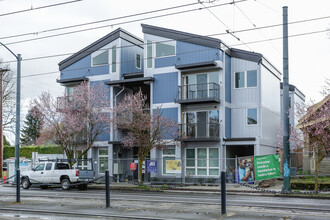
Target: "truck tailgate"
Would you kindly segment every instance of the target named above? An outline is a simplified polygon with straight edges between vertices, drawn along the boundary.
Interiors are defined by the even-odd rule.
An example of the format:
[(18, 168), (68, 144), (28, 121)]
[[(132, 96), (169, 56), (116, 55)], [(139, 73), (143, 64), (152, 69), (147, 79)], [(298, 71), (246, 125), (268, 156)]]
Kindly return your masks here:
[(94, 177), (94, 171), (92, 170), (79, 170), (79, 179), (93, 179)]

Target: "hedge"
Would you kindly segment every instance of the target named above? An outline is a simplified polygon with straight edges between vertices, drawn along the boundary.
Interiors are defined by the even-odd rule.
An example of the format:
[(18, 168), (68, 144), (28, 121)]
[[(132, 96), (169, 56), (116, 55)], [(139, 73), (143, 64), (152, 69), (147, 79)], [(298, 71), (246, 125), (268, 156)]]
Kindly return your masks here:
[[(29, 146), (21, 147), (20, 150), (20, 157), (32, 158), (32, 152), (37, 152), (40, 154), (61, 154), (63, 153), (62, 149), (58, 146), (54, 145), (51, 145), (47, 146)], [(5, 159), (12, 157), (15, 157), (15, 147), (13, 146), (4, 146), (3, 154)]]

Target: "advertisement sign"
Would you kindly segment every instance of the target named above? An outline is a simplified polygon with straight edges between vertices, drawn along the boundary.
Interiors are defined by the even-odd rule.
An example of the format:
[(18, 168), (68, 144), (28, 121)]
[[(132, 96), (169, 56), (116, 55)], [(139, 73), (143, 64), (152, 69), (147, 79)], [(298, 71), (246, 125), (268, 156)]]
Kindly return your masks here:
[(257, 181), (281, 177), (280, 170), (280, 163), (279, 161), (280, 155), (265, 155), (263, 156), (243, 157), (238, 160), (238, 182), (246, 182), (251, 183), (255, 181)]
[(265, 156), (255, 156), (254, 158), (255, 176), (255, 180), (261, 180), (268, 179), (277, 178), (281, 176), (280, 171), (280, 163), (279, 161), (280, 155), (267, 155)]
[(181, 160), (167, 160), (166, 163), (166, 173), (173, 173), (171, 174), (181, 173)]
[(157, 161), (155, 160), (147, 160), (147, 172), (150, 173), (157, 173)]

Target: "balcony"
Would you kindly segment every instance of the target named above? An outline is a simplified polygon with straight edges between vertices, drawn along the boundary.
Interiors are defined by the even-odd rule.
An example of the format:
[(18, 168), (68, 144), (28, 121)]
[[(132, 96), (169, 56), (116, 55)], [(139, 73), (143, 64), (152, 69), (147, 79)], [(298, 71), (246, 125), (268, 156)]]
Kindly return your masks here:
[(190, 141), (194, 142), (203, 141), (220, 141), (219, 136), (219, 123), (205, 123), (199, 122), (197, 123), (192, 123), (180, 124), (180, 126), (181, 132), (185, 133), (185, 136), (182, 141)]
[(203, 83), (199, 84), (192, 84), (179, 86), (179, 91), (178, 98), (175, 102), (182, 104), (200, 103), (202, 102), (209, 103), (211, 102), (220, 103), (219, 93), (220, 89), (219, 85), (215, 83)]

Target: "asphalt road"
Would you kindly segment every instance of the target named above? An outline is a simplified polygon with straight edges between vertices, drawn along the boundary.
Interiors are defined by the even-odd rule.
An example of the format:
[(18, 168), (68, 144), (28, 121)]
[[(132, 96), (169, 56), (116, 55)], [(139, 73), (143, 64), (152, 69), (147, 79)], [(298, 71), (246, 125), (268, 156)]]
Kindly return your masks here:
[[(22, 204), (15, 204), (15, 187), (0, 187), (0, 219), (17, 219), (17, 215), (21, 217), (41, 219), (72, 219), (91, 219), (98, 218), (125, 219), (129, 218), (134, 219), (220, 219), (221, 217), (220, 195), (212, 193), (157, 192), (135, 191), (112, 191), (110, 195), (111, 199), (111, 208), (105, 208), (105, 192), (98, 190), (91, 190), (81, 191), (77, 190), (63, 191), (59, 188), (42, 190), (38, 188), (33, 188), (21, 191), (21, 198)], [(227, 195), (227, 212), (226, 219), (330, 219), (330, 201), (326, 199), (292, 198), (245, 195)]]

